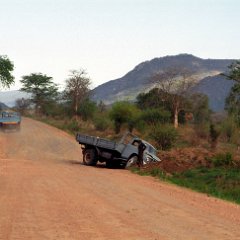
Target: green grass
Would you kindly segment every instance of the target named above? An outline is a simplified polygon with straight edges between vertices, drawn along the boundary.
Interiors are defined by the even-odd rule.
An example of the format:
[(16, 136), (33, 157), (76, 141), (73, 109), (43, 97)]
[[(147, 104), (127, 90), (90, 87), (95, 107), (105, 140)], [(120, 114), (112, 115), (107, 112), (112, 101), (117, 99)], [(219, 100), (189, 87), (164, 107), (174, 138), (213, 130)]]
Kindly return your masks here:
[(216, 197), (235, 202), (240, 204), (240, 169), (234, 168), (228, 167), (230, 168), (219, 167), (214, 168), (201, 168), (189, 170), (181, 174), (176, 174), (169, 178), (172, 183), (199, 191), (200, 192), (206, 193)]
[(214, 168), (198, 168), (187, 171), (179, 174), (175, 174), (171, 176), (167, 176), (162, 170), (158, 169), (152, 169), (148, 171), (142, 171), (137, 169), (133, 169), (132, 171), (141, 175), (150, 175), (162, 179), (180, 186), (187, 187), (199, 192), (206, 193), (213, 196), (230, 201), (240, 204), (240, 169), (231, 167), (216, 167)]

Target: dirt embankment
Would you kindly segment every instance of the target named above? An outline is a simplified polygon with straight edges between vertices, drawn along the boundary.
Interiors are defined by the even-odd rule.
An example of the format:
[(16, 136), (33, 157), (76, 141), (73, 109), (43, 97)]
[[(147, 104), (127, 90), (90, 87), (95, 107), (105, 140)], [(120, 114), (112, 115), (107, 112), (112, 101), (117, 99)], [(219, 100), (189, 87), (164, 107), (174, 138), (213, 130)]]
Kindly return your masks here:
[(147, 168), (147, 169), (152, 168), (159, 168), (163, 170), (164, 172), (172, 174), (173, 173), (179, 173), (185, 171), (189, 169), (195, 168), (200, 166), (209, 167), (211, 166), (211, 162), (209, 159), (213, 157), (214, 153), (205, 149), (200, 147), (196, 148), (192, 148), (188, 148), (178, 149), (174, 149), (170, 151), (166, 151), (166, 152), (163, 151), (159, 153), (159, 157), (162, 161), (160, 163), (154, 164), (148, 167)]
[(22, 130), (18, 132), (0, 133), (1, 152), (0, 159), (0, 240), (16, 239), (21, 240), (36, 239), (124, 239), (204, 239), (240, 239), (239, 227), (240, 223), (240, 206), (210, 197), (158, 181), (150, 177), (143, 177), (132, 174), (127, 170), (109, 169), (101, 167), (86, 167), (81, 164), (80, 146), (75, 142), (74, 138), (56, 129), (29, 119), (23, 119)]

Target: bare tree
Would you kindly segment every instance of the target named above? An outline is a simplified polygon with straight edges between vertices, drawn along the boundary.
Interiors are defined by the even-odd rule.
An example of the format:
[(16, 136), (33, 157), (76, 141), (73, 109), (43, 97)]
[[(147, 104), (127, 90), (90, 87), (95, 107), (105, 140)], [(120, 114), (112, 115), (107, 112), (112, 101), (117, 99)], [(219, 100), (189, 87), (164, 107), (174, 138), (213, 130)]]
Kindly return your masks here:
[(30, 99), (20, 98), (21, 99), (17, 99), (15, 102), (16, 109), (20, 110), (18, 111), (21, 112), (23, 115), (30, 106), (31, 102), (31, 101)]
[(85, 70), (83, 69), (79, 69), (81, 70), (72, 70), (71, 69), (69, 78), (66, 80), (65, 97), (71, 102), (74, 113), (77, 115), (79, 104), (82, 102), (89, 96), (91, 81), (89, 77), (87, 77), (87, 74)]
[(184, 110), (184, 104), (186, 97), (187, 97), (191, 94), (191, 90), (194, 85), (196, 84), (196, 80), (194, 77), (193, 72), (192, 72), (185, 68), (180, 66), (174, 66), (176, 67), (171, 67), (154, 75), (152, 79), (150, 80), (155, 83), (159, 90), (159, 94), (161, 94), (161, 100), (163, 101), (167, 101), (171, 104), (170, 105), (174, 118), (174, 127), (177, 128), (178, 126), (178, 115), (181, 110)]

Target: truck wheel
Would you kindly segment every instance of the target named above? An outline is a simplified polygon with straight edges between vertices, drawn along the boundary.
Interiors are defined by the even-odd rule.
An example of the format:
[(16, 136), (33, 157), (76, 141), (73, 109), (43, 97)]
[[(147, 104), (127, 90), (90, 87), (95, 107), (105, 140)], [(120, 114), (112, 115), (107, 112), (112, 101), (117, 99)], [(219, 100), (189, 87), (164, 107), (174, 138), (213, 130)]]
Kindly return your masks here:
[(86, 149), (84, 152), (83, 157), (83, 161), (84, 165), (91, 166), (95, 166), (97, 163), (96, 155), (96, 151), (93, 149)]
[(128, 159), (128, 160), (126, 164), (125, 168), (129, 168), (137, 165), (138, 160), (138, 156), (136, 155), (132, 156)]

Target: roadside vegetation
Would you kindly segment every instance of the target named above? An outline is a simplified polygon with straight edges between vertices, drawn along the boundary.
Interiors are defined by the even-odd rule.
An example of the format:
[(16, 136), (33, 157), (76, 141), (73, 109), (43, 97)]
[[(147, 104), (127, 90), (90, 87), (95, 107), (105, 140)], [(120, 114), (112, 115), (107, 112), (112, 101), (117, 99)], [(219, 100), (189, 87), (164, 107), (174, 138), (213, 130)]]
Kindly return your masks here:
[[(66, 80), (65, 89), (61, 92), (50, 76), (40, 73), (32, 73), (22, 77), (21, 82), (23, 86), (21, 90), (31, 94), (31, 99), (17, 99), (15, 109), (26, 116), (34, 118), (73, 134), (79, 132), (115, 140), (127, 130), (148, 141), (158, 148), (161, 163), (143, 169), (133, 170), (141, 174), (155, 176), (173, 183), (215, 196), (240, 203), (240, 140), (239, 136), (240, 130), (240, 62), (235, 62), (229, 68), (229, 72), (224, 74), (229, 79), (236, 81), (226, 101), (226, 112), (222, 114), (213, 113), (209, 108), (207, 96), (191, 92), (193, 80), (191, 73), (183, 69), (176, 68), (168, 69), (160, 74), (155, 75), (150, 81), (156, 81), (156, 87), (148, 92), (139, 94), (135, 102), (121, 101), (108, 106), (103, 102), (96, 103), (91, 100), (91, 80), (84, 69), (70, 71), (70, 75)], [(6, 65), (9, 70), (8, 74), (0, 72), (1, 84), (7, 87), (14, 82), (10, 73), (14, 66), (7, 57), (0, 57), (0, 63)], [(174, 82), (178, 78), (177, 84)]]
[(165, 171), (161, 166), (152, 166), (146, 169), (132, 169), (132, 171), (141, 175), (146, 175), (156, 177), (162, 180), (195, 190), (196, 191), (208, 194), (209, 195), (227, 200), (240, 204), (240, 166), (239, 162), (233, 160), (232, 156), (229, 152), (225, 154), (218, 154), (210, 159), (208, 159), (209, 167), (204, 166), (192, 167), (186, 170), (178, 172), (178, 171), (170, 173)]

